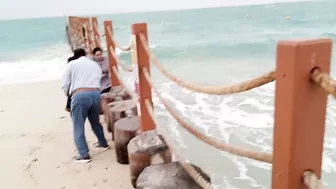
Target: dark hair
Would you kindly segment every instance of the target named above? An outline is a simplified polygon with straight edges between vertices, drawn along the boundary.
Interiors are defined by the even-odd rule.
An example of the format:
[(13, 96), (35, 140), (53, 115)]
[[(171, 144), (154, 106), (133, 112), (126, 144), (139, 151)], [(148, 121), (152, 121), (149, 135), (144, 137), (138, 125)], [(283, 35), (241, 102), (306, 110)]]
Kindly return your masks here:
[(86, 51), (82, 48), (77, 48), (79, 49), (75, 49), (74, 52), (74, 56), (76, 59), (82, 57), (82, 56), (86, 56)]
[(103, 52), (101, 48), (99, 47), (95, 47), (92, 52), (94, 56), (96, 53), (96, 52), (100, 51)]
[(68, 58), (67, 60), (68, 64), (69, 62), (77, 59), (75, 56), (72, 56)]

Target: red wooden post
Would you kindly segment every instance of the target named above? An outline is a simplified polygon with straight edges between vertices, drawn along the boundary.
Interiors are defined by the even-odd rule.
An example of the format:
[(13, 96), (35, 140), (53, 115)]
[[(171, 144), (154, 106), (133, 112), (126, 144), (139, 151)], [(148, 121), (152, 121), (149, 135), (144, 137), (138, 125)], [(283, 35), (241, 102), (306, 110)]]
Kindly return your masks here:
[(95, 44), (96, 47), (100, 47), (100, 36), (98, 28), (98, 22), (97, 17), (92, 17), (91, 19), (93, 31), (93, 35)]
[(325, 125), (327, 94), (322, 88), (310, 80), (311, 71), (316, 67), (320, 68), (322, 72), (329, 73), (331, 56), (332, 41), (328, 39), (320, 39), (316, 40), (296, 41), (280, 41), (277, 46), (276, 90), (275, 101), (275, 114), (273, 154), (272, 189), (306, 189), (302, 181), (304, 171), (311, 170), (320, 178), (321, 174), (322, 155)]
[(68, 16), (68, 22), (69, 28), (72, 24), (72, 16)]
[(144, 75), (142, 67), (143, 68), (147, 68), (147, 69), (150, 74), (150, 62), (149, 57), (141, 41), (139, 34), (142, 33), (145, 37), (148, 43), (147, 28), (147, 24), (145, 23), (137, 23), (132, 25), (132, 34), (136, 35), (136, 41), (137, 57), (138, 67), (140, 95), (139, 101), (140, 103), (141, 120), (140, 127), (141, 132), (155, 129), (155, 125), (148, 112), (145, 104), (145, 100), (147, 99), (153, 104), (152, 102), (151, 87), (147, 81)]
[(107, 49), (109, 61), (109, 66), (111, 77), (111, 85), (114, 86), (119, 86), (120, 84), (120, 83), (117, 77), (113, 71), (113, 65), (117, 70), (117, 63), (115, 59), (110, 51), (111, 46), (112, 48), (112, 49), (115, 53), (115, 47), (112, 40), (112, 36), (109, 35), (108, 28), (113, 32), (112, 27), (112, 21), (108, 20), (110, 21), (104, 21), (104, 28), (106, 41), (107, 45)]
[(81, 41), (81, 37), (80, 37), (81, 35), (79, 31), (80, 31), (79, 28), (79, 23), (80, 25), (78, 18), (76, 17), (72, 17), (70, 18), (71, 20), (71, 28), (73, 32), (72, 34), (75, 35), (76, 39), (77, 38), (79, 37)]
[(81, 44), (85, 44), (85, 41), (83, 33), (83, 23), (81, 18), (77, 17), (76, 18), (76, 25), (77, 33), (80, 39), (80, 42)]
[(71, 28), (73, 33), (71, 34), (76, 34), (77, 35), (76, 31), (76, 27), (74, 26), (76, 26), (76, 22), (74, 17), (72, 16), (70, 16), (69, 19), (69, 25)]

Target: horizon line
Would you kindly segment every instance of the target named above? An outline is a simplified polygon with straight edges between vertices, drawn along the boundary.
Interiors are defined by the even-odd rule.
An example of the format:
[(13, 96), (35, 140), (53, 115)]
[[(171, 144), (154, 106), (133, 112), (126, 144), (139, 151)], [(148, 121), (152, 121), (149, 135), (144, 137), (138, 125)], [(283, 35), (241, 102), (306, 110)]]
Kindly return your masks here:
[(20, 17), (14, 18), (16, 17), (10, 18), (0, 18), (0, 22), (7, 21), (13, 21), (24, 20), (33, 19), (54, 18), (66, 18), (70, 16), (87, 17), (98, 16), (109, 15), (126, 14), (147, 13), (166, 12), (183, 11), (192, 10), (211, 9), (233, 7), (257, 6), (266, 5), (287, 4), (292, 3), (297, 3), (322, 1), (320, 0), (301, 0), (297, 1), (285, 0), (284, 1), (278, 2), (260, 2), (262, 3), (255, 2), (251, 4), (233, 4), (217, 6), (198, 7), (182, 8), (178, 8), (155, 10), (149, 10), (151, 9), (143, 10), (131, 11), (109, 12), (96, 13), (78, 14), (68, 14), (60, 15), (42, 16)]

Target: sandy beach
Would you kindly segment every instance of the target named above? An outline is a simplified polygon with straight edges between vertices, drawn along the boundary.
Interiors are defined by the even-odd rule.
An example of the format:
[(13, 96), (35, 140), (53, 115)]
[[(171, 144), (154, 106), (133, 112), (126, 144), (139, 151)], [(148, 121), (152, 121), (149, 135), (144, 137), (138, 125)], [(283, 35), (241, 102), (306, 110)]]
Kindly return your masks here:
[(60, 81), (48, 81), (46, 82), (17, 84), (0, 86), (0, 147), (1, 151), (0, 174), (0, 188), (7, 189), (98, 189), (127, 189), (131, 188), (128, 165), (121, 165), (117, 163), (114, 150), (114, 145), (108, 132), (104, 132), (111, 148), (109, 151), (101, 151), (93, 147), (93, 143), (97, 141), (91, 130), (89, 123), (87, 121), (86, 130), (87, 140), (93, 160), (91, 163), (83, 164), (74, 163), (73, 157), (77, 155), (76, 149), (73, 140), (71, 119), (69, 113), (64, 110), (66, 98), (60, 87), (61, 85)]

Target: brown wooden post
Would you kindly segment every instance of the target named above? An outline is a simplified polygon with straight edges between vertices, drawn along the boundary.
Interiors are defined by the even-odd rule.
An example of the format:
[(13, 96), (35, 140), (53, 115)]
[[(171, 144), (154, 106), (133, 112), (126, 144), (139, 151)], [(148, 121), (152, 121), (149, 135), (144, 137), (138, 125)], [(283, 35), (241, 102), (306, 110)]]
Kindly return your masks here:
[(92, 46), (92, 42), (91, 38), (92, 34), (91, 29), (90, 18), (88, 17), (89, 18), (84, 18), (84, 27), (86, 31), (85, 32), (86, 38), (85, 36), (87, 48), (89, 52), (90, 55), (92, 55), (92, 50), (93, 50)]
[(272, 184), (272, 189), (306, 189), (302, 181), (303, 173), (308, 170), (313, 171), (319, 179), (321, 176), (321, 170), (325, 122), (326, 111), (327, 93), (310, 79), (311, 71), (316, 67), (320, 68), (322, 72), (329, 73), (331, 56), (332, 41), (328, 39), (316, 39), (318, 40), (295, 41), (280, 41), (277, 46), (276, 90), (275, 101), (275, 113), (273, 155)]
[(93, 31), (93, 35), (95, 44), (95, 47), (100, 47), (100, 35), (98, 29), (98, 22), (97, 17), (92, 17), (91, 19)]
[(74, 27), (75, 23), (73, 17), (71, 16), (69, 16), (68, 20), (69, 18), (69, 25), (71, 28), (73, 33), (74, 31)]
[(75, 48), (77, 48), (78, 42), (82, 43), (81, 32), (80, 34), (79, 25), (80, 25), (79, 21), (77, 17), (71, 17), (71, 25), (73, 33), (72, 34), (76, 37), (76, 41)]
[(73, 22), (72, 24), (73, 20), (72, 22), (72, 16), (68, 16), (68, 25), (71, 26), (72, 26)]
[(110, 76), (111, 82), (111, 86), (119, 86), (120, 84), (120, 83), (112, 68), (114, 67), (117, 69), (118, 69), (116, 60), (115, 59), (111, 53), (110, 50), (111, 46), (112, 48), (112, 49), (115, 53), (115, 47), (112, 40), (112, 36), (110, 36), (108, 32), (108, 28), (110, 28), (111, 32), (113, 32), (112, 25), (112, 21), (110, 20), (106, 21), (104, 21), (104, 27), (106, 42), (107, 49), (109, 61), (109, 66), (111, 77)]
[(146, 23), (137, 23), (132, 25), (132, 34), (137, 36), (136, 37), (137, 61), (138, 63), (139, 85), (140, 91), (139, 89), (140, 95), (139, 101), (140, 103), (140, 107), (141, 117), (140, 128), (141, 132), (155, 129), (155, 125), (149, 114), (145, 105), (145, 100), (148, 99), (152, 105), (152, 100), (151, 87), (147, 81), (145, 77), (143, 72), (143, 68), (147, 68), (147, 69), (150, 74), (150, 62), (149, 57), (141, 41), (139, 34), (142, 33), (145, 37), (147, 42), (148, 42), (147, 25)]
[[(86, 49), (88, 46), (87, 47), (86, 33), (86, 29), (84, 25), (84, 18), (82, 18), (78, 17), (78, 27), (79, 35), (81, 39), (81, 43), (85, 45)], [(83, 32), (83, 27), (85, 30), (84, 34)]]

